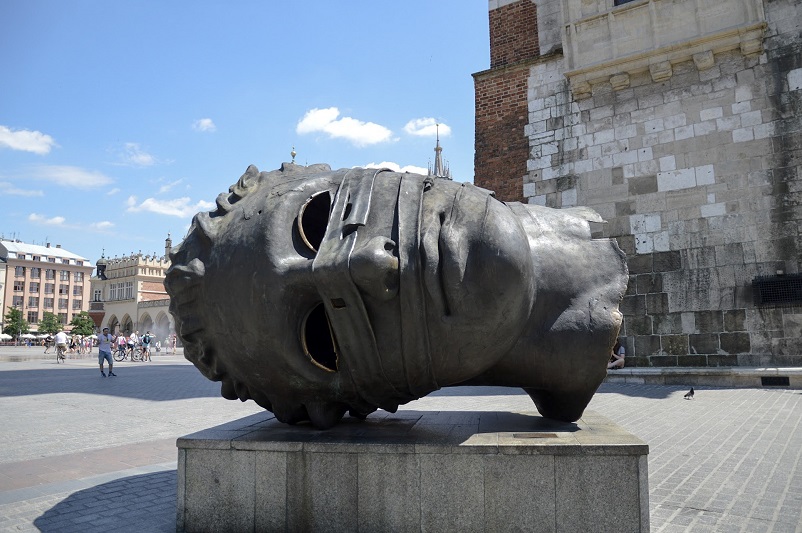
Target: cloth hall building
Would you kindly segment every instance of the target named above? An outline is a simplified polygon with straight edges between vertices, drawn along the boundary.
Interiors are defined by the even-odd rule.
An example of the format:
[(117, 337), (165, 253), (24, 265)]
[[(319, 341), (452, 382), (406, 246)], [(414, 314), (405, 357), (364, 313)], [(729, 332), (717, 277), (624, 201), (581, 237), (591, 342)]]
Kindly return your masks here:
[(122, 333), (127, 335), (138, 330), (142, 334), (149, 330), (163, 344), (174, 331), (174, 323), (169, 311), (169, 298), (163, 284), (165, 273), (170, 264), (169, 258), (172, 242), (168, 234), (165, 244), (165, 255), (134, 253), (127, 256), (110, 258), (102, 257), (96, 263), (97, 273), (91, 280), (91, 300), (89, 304), (89, 312), (98, 328), (109, 327), (112, 333), (117, 334)]

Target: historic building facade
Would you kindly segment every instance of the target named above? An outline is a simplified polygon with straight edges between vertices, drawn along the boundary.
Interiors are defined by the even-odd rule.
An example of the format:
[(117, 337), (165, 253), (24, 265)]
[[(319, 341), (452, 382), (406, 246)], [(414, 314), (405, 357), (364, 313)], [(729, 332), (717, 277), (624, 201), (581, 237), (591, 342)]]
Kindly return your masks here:
[(0, 282), (3, 318), (11, 306), (21, 310), (23, 318), (28, 321), (30, 331), (36, 332), (45, 311), (50, 312), (57, 316), (61, 324), (65, 325), (66, 330), (71, 329), (68, 325), (74, 316), (88, 308), (89, 294), (89, 281), (93, 268), (89, 260), (63, 249), (58, 245), (52, 248), (49, 243), (44, 246), (24, 243), (17, 240), (0, 240), (0, 262), (3, 266), (0, 270), (4, 275)]
[(88, 311), (99, 328), (108, 327), (115, 334), (122, 332), (126, 335), (138, 330), (143, 335), (147, 330), (163, 343), (174, 330), (174, 323), (169, 311), (169, 297), (164, 288), (163, 282), (166, 270), (170, 267), (169, 256), (172, 243), (168, 235), (164, 256), (136, 254), (108, 259), (103, 257), (96, 262), (97, 273), (91, 280), (91, 300)]
[(495, 190), (500, 199), (524, 201), (559, 208), (580, 205), (592, 207), (608, 221), (593, 228), (595, 235), (616, 238), (628, 259), (631, 283), (621, 308), (625, 316), (622, 332), (630, 364), (645, 366), (802, 366), (802, 205), (802, 3), (793, 0), (489, 0), (490, 69), (474, 74), (476, 97), (476, 185)]

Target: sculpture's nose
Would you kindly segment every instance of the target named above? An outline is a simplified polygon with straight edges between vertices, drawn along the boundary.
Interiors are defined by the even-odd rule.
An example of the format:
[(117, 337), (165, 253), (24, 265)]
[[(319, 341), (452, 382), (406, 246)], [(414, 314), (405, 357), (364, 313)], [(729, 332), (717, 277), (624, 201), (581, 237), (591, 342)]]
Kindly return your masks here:
[(399, 286), (399, 261), (395, 254), (397, 245), (393, 240), (380, 236), (376, 236), (354, 250), (350, 256), (349, 269), (353, 280), (361, 291), (367, 295), (382, 301), (389, 300), (397, 295)]

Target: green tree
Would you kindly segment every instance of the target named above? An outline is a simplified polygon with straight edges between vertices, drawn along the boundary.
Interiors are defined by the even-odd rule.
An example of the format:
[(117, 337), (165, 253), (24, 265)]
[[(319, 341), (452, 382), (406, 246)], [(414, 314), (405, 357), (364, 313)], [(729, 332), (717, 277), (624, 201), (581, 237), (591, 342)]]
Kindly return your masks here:
[(38, 327), (38, 331), (41, 333), (54, 334), (60, 331), (62, 328), (57, 316), (53, 312), (44, 311), (42, 319), (39, 323)]
[(82, 311), (74, 317), (70, 323), (72, 327), (71, 333), (81, 335), (89, 335), (93, 334), (95, 327), (94, 321), (86, 311)]
[(5, 317), (5, 325), (3, 332), (9, 335), (16, 336), (23, 333), (28, 333), (29, 325), (27, 321), (23, 319), (22, 310), (9, 306), (9, 310)]

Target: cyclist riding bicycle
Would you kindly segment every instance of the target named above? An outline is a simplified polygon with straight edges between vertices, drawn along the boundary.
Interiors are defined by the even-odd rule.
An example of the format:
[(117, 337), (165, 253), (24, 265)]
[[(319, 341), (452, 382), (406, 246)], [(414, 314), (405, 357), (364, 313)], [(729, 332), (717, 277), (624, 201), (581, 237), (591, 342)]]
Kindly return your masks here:
[(132, 352), (137, 349), (140, 343), (139, 333), (138, 330), (132, 333), (131, 333), (127, 340), (127, 344), (129, 348)]
[(126, 336), (122, 333), (119, 333), (116, 339), (117, 349), (119, 351), (125, 352), (125, 351), (127, 344), (127, 340)]
[(55, 336), (56, 351), (57, 357), (57, 363), (61, 359), (65, 359), (65, 355), (67, 348), (67, 344), (68, 340), (67, 335), (64, 331), (59, 331)]

